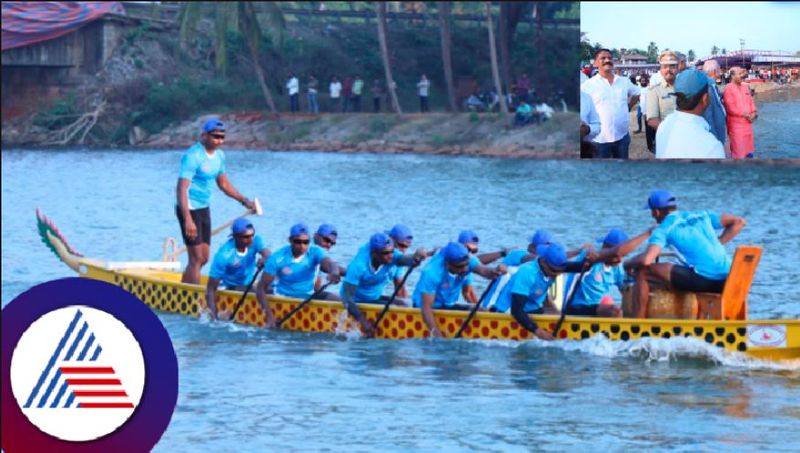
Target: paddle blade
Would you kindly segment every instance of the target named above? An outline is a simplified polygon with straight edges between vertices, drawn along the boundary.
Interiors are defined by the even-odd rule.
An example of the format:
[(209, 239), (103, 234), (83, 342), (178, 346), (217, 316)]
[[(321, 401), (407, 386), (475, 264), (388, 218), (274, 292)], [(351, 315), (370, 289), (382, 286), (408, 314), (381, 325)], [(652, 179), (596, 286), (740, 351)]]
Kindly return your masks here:
[(263, 214), (263, 210), (259, 200), (258, 198), (254, 198), (253, 202), (254, 202), (255, 207), (255, 211), (254, 212), (257, 216), (261, 216)]

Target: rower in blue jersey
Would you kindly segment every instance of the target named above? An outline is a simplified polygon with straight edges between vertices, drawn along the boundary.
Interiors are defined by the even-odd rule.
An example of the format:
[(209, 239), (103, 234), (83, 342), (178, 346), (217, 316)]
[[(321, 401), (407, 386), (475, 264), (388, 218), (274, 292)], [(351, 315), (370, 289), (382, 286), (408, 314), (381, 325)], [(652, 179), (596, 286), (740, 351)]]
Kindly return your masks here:
[[(318, 268), (327, 273), (329, 282), (338, 283), (340, 277), (338, 264), (328, 257), (326, 252), (318, 246), (310, 244), (310, 237), (308, 227), (304, 224), (300, 223), (292, 226), (288, 240), (290, 244), (278, 250), (270, 256), (266, 263), (262, 277), (256, 293), (259, 301), (266, 301), (266, 295), (273, 282), (277, 281), (273, 293), (282, 296), (305, 299), (314, 293), (314, 282), (316, 274)], [(318, 298), (333, 300), (338, 299), (335, 294), (325, 293)]]
[(583, 275), (574, 290), (574, 296), (568, 299), (569, 303), (565, 306), (566, 314), (580, 316), (622, 317), (622, 310), (614, 304), (614, 300), (610, 290), (615, 285), (620, 291), (629, 279), (621, 263), (622, 258), (637, 248), (650, 236), (651, 228), (631, 240), (621, 228), (612, 228), (602, 240), (602, 247), (597, 256), (598, 262), (594, 263)]
[[(424, 249), (419, 249), (413, 254), (403, 254), (395, 248), (393, 240), (384, 233), (375, 233), (370, 238), (369, 242), (360, 248), (352, 262), (348, 265), (346, 274), (340, 290), (340, 297), (347, 310), (360, 324), (364, 335), (371, 337), (374, 333), (374, 326), (363, 316), (356, 303), (386, 303), (390, 300), (389, 296), (384, 295), (384, 290), (394, 274), (397, 266), (410, 266), (418, 264), (427, 256)], [(397, 305), (408, 306), (408, 301), (396, 297), (392, 302)]]
[[(414, 306), (421, 308), (423, 318), (430, 331), (431, 337), (443, 337), (433, 316), (433, 309), (454, 309), (460, 293), (465, 294), (468, 290), (467, 279), (472, 272), (491, 280), (505, 273), (505, 266), (501, 264), (494, 268), (490, 268), (481, 264), (475, 257), (470, 257), (469, 252), (463, 244), (456, 242), (449, 242), (440, 252), (435, 255), (423, 270), (412, 297)], [(469, 301), (474, 304), (477, 300)]]
[[(677, 211), (677, 199), (671, 192), (664, 190), (654, 190), (650, 195), (645, 209), (649, 209), (652, 216), (658, 224), (651, 234), (646, 250), (624, 264), (627, 269), (636, 270), (636, 278), (634, 303), (636, 318), (646, 317), (649, 300), (650, 280), (665, 283), (670, 288), (681, 291), (696, 292), (722, 293), (732, 262), (731, 258), (726, 251), (724, 245), (735, 237), (746, 224), (744, 218), (728, 214), (722, 214), (710, 211)], [(665, 246), (672, 246), (682, 255), (687, 264), (659, 263), (654, 262)], [(718, 237), (716, 230), (720, 229), (724, 230)]]
[[(231, 235), (229, 240), (219, 248), (214, 257), (206, 286), (206, 300), (209, 313), (212, 319), (217, 319), (216, 296), (216, 291), (221, 282), (224, 289), (244, 291), (254, 277), (257, 267), (262, 267), (266, 259), (270, 256), (270, 252), (261, 236), (256, 234), (252, 223), (243, 217), (235, 220), (231, 228)], [(267, 315), (267, 326), (272, 326), (273, 316), (268, 306), (261, 305)]]
[(549, 340), (553, 339), (551, 333), (539, 327), (534, 321), (530, 319), (529, 314), (539, 314), (558, 311), (553, 302), (548, 290), (555, 282), (556, 277), (563, 272), (580, 272), (584, 265), (583, 261), (567, 262), (567, 254), (561, 245), (553, 243), (548, 245), (540, 245), (537, 251), (537, 258), (520, 266), (498, 297), (497, 306), (499, 311), (505, 311), (509, 306), (512, 315), (517, 322), (539, 338)]
[[(313, 237), (313, 243), (328, 252), (336, 245), (338, 234), (336, 227), (331, 224), (326, 223), (320, 225)], [(314, 287), (315, 291), (320, 289), (323, 284), (323, 278), (320, 272), (317, 272)], [(347, 271), (343, 266), (339, 266), (339, 275), (343, 275)]]
[[(412, 246), (413, 240), (413, 235), (410, 228), (401, 224), (395, 224), (390, 230), (385, 232), (392, 240), (396, 249), (403, 253)], [(403, 281), (402, 280), (408, 270), (408, 266), (396, 266), (395, 272), (392, 278), (396, 286), (401, 285), (396, 296), (404, 299), (408, 297), (408, 292)]]

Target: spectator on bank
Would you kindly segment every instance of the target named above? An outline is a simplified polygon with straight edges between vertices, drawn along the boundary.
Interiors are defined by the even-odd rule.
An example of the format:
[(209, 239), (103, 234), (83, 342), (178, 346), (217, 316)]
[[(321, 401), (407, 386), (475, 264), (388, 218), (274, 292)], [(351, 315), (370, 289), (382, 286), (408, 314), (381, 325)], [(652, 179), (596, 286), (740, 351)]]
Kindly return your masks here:
[(418, 94), (420, 101), (420, 111), (424, 113), (429, 111), (428, 97), (429, 95), (430, 82), (427, 78), (425, 74), (422, 74), (420, 80), (417, 84)]
[(295, 113), (299, 111), (299, 81), (294, 73), (290, 72), (290, 76), (288, 82), (287, 80), (286, 87), (288, 92), (291, 112)]
[(307, 89), (308, 109), (309, 113), (319, 113), (318, 96), (318, 81), (313, 75), (309, 75), (307, 85)]
[(353, 93), (352, 91), (353, 81), (351, 77), (345, 77), (342, 84), (342, 112), (348, 112), (352, 110), (352, 97)]
[(338, 110), (342, 88), (342, 84), (341, 83), (336, 76), (333, 76), (329, 86), (330, 102), (329, 111), (332, 113)]
[(516, 84), (517, 90), (516, 89), (517, 96), (521, 101), (530, 102), (530, 98), (529, 98), (531, 87), (531, 82), (526, 73), (523, 73), (519, 79), (518, 79)]
[(356, 75), (353, 83), (352, 90), (352, 111), (357, 112), (361, 112), (361, 100), (364, 84), (364, 82), (359, 75)]
[(384, 91), (382, 87), (379, 79), (375, 79), (372, 86), (371, 91), (373, 103), (373, 112), (378, 114), (381, 110), (381, 99), (384, 95)]
[(528, 103), (523, 100), (519, 104), (516, 110), (515, 117), (515, 126), (524, 126), (530, 123), (533, 116), (533, 109)]
[(485, 106), (479, 97), (477, 91), (470, 95), (469, 97), (465, 102), (465, 106), (468, 111), (479, 112), (485, 111)]

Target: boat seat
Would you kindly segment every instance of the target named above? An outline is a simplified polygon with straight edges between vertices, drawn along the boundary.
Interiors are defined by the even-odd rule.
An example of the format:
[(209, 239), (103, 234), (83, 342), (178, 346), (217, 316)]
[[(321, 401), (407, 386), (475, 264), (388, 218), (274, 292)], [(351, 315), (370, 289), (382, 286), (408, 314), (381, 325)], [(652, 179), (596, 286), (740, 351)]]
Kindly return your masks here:
[(698, 319), (735, 320), (744, 320), (747, 316), (747, 296), (752, 285), (753, 279), (763, 251), (762, 247), (756, 246), (739, 246), (736, 250), (726, 283), (721, 294), (707, 293), (695, 293), (698, 306)]

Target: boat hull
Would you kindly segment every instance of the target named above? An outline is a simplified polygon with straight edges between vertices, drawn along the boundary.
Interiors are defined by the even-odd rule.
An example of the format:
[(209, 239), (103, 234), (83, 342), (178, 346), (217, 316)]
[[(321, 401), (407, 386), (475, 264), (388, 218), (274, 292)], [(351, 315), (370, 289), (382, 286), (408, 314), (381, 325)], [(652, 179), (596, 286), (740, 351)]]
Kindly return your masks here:
[[(755, 320), (733, 321), (709, 320), (596, 318), (567, 316), (557, 338), (579, 340), (602, 334), (611, 340), (625, 341), (649, 337), (656, 338), (693, 337), (729, 351), (738, 351), (758, 358), (776, 360), (800, 358), (800, 320)], [(205, 285), (180, 284), (180, 273), (140, 269), (113, 271), (92, 265), (84, 265), (79, 273), (84, 277), (109, 282), (129, 291), (155, 310), (196, 317), (205, 306)], [(358, 330), (357, 323), (349, 316), (340, 302), (321, 301), (313, 300), (284, 323), (281, 328), (293, 331), (339, 333)], [(532, 334), (522, 327), (508, 314), (479, 312), (464, 330), (462, 337), (468, 339), (524, 340), (533, 338)], [(403, 339), (425, 338), (430, 336), (419, 309), (393, 306), (377, 328), (376, 338)], [(434, 310), (435, 319), (445, 337), (453, 337), (469, 314), (465, 311), (447, 310)], [(265, 316), (253, 293), (248, 295), (234, 322), (259, 327), (265, 325)], [(300, 303), (298, 299), (270, 296), (269, 303), (276, 319), (280, 319)], [(231, 312), (241, 297), (241, 291), (218, 291), (218, 311)], [(374, 321), (383, 307), (376, 304), (359, 304), (367, 319)], [(559, 317), (554, 315), (533, 315), (531, 319), (552, 330)]]

